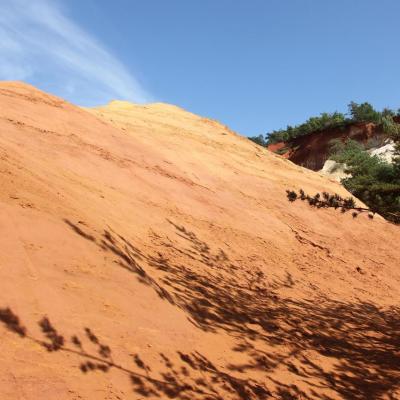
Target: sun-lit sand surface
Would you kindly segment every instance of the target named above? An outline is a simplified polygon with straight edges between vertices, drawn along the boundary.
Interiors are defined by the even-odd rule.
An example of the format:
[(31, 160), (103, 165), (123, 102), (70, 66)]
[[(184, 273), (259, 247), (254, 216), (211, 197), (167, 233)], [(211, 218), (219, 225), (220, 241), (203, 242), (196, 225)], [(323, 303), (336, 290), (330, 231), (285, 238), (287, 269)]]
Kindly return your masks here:
[[(400, 399), (400, 314), (400, 275), (399, 228), (378, 217), (371, 221), (363, 214), (357, 218), (332, 210), (314, 210), (302, 202), (288, 203), (285, 190), (302, 188), (311, 193), (324, 190), (349, 195), (339, 184), (296, 165), (250, 142), (219, 123), (166, 104), (135, 105), (117, 101), (92, 110), (82, 109), (20, 82), (0, 82), (0, 321), (0, 352), (0, 399), (203, 399)], [(15, 332), (21, 324), (28, 330), (25, 338)], [(7, 308), (21, 319), (19, 323), (12, 319)], [(57, 333), (41, 320), (46, 316)]]

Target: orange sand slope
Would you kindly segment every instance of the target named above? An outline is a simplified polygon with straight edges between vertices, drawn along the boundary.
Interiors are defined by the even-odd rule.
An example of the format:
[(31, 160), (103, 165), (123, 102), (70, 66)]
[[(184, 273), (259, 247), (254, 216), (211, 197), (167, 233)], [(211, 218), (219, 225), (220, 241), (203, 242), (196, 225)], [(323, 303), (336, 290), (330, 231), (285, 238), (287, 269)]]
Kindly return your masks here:
[(0, 87), (0, 213), (1, 219), (0, 290), (0, 399), (205, 399), (400, 399), (400, 313), (399, 228), (377, 218), (371, 221), (363, 214), (356, 219), (332, 210), (314, 210), (301, 202), (287, 203), (286, 188), (347, 193), (340, 185), (268, 152), (216, 122), (166, 104), (136, 105), (118, 101), (92, 110), (82, 109), (23, 83), (1, 82)]

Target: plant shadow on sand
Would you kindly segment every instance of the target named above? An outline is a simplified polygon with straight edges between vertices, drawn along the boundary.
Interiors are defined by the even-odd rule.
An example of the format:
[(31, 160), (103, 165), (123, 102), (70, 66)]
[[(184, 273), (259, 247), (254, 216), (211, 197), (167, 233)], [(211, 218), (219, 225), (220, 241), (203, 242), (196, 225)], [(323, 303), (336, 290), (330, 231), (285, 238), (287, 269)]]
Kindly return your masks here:
[[(124, 237), (109, 229), (99, 236), (85, 231), (71, 221), (66, 221), (74, 232), (103, 250), (112, 253), (118, 265), (133, 274), (142, 283), (152, 288), (164, 300), (183, 310), (191, 322), (204, 331), (213, 332), (223, 331), (232, 336), (237, 343), (233, 350), (245, 354), (248, 362), (239, 365), (230, 364), (221, 369), (200, 353), (180, 354), (181, 366), (174, 365), (164, 354), (159, 356), (165, 370), (159, 379), (151, 378), (150, 367), (137, 355), (135, 363), (138, 373), (114, 363), (111, 358), (111, 349), (99, 342), (99, 353), (103, 347), (104, 354), (91, 355), (85, 352), (77, 335), (71, 339), (72, 349), (67, 346), (50, 327), (44, 332), (47, 342), (31, 338), (10, 309), (0, 309), (0, 320), (11, 330), (21, 336), (41, 343), (49, 350), (71, 351), (87, 360), (81, 366), (83, 373), (97, 368), (105, 372), (114, 367), (129, 374), (135, 392), (144, 396), (166, 397), (182, 399), (236, 399), (245, 400), (274, 398), (283, 399), (395, 399), (400, 387), (400, 309), (382, 310), (369, 303), (344, 303), (322, 298), (317, 301), (298, 301), (280, 297), (277, 292), (280, 286), (293, 285), (290, 274), (284, 282), (268, 284), (263, 272), (255, 267), (237, 266), (221, 249), (215, 252), (194, 233), (181, 226), (169, 221), (177, 236), (175, 241), (152, 233), (151, 241), (161, 251), (153, 255), (145, 254)], [(308, 388), (307, 393), (294, 384), (288, 384), (273, 373), (285, 369)], [(315, 360), (319, 358), (330, 359), (331, 368), (325, 371)], [(88, 327), (85, 333), (89, 341), (91, 331)], [(278, 351), (267, 351), (265, 345)], [(263, 377), (249, 379), (250, 376)]]

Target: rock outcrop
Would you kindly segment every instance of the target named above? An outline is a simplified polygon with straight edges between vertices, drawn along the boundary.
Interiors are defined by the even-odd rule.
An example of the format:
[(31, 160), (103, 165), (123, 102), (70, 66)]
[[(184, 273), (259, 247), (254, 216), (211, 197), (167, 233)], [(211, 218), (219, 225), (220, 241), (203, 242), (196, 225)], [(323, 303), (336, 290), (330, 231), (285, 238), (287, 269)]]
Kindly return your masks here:
[[(268, 146), (269, 150), (280, 153), (285, 157), (297, 164), (309, 169), (316, 171), (322, 170), (327, 159), (328, 161), (332, 140), (340, 140), (344, 141), (350, 139), (361, 143), (367, 148), (379, 148), (385, 145), (389, 136), (378, 126), (372, 123), (352, 123), (342, 128), (328, 129), (297, 137), (288, 143), (279, 143)], [(287, 149), (283, 154), (281, 149)]]

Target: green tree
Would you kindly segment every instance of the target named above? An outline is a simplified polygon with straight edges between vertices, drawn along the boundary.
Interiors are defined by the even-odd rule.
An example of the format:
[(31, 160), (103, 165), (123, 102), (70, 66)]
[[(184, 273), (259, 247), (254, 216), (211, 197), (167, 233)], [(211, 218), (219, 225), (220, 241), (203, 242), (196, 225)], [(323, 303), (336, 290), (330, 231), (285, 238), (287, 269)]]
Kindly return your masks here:
[(372, 211), (380, 214), (387, 219), (400, 224), (400, 158), (396, 159), (394, 165), (380, 159), (378, 156), (372, 156), (358, 143), (350, 140), (345, 143), (341, 143), (337, 142), (333, 143), (331, 158), (336, 161), (346, 165), (345, 172), (351, 175), (342, 180), (342, 184), (355, 196), (365, 203)]
[(382, 113), (381, 123), (383, 131), (391, 137), (397, 138), (400, 134), (400, 124), (395, 123), (393, 117), (393, 115), (388, 114), (384, 114)]
[(351, 102), (348, 106), (350, 116), (353, 121), (358, 122), (369, 122), (380, 123), (381, 118), (381, 114), (373, 108), (373, 107), (370, 103), (366, 102), (359, 104), (355, 102)]
[(288, 125), (286, 129), (278, 130), (273, 131), (267, 134), (267, 144), (275, 143), (282, 141), (289, 141), (297, 137), (309, 134), (313, 132), (329, 128), (339, 127), (343, 126), (348, 122), (344, 114), (336, 112), (332, 113), (322, 113), (318, 116), (314, 117), (310, 117), (307, 121), (299, 125), (293, 126)]
[(249, 137), (250, 140), (256, 143), (261, 146), (265, 147), (267, 144), (267, 143), (264, 137), (260, 134), (259, 136)]

